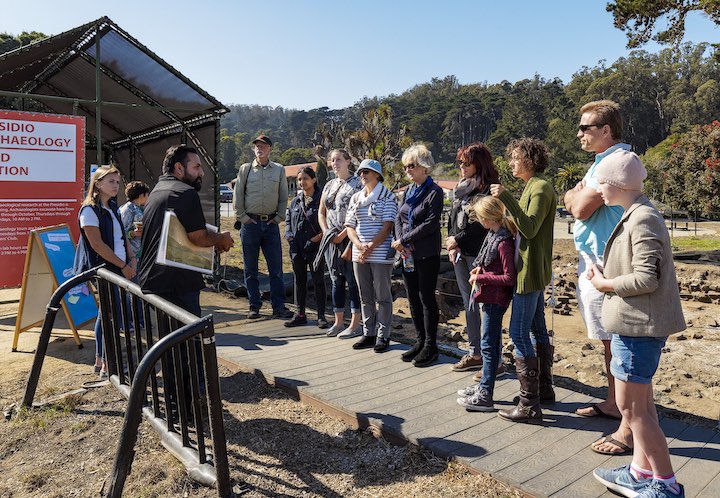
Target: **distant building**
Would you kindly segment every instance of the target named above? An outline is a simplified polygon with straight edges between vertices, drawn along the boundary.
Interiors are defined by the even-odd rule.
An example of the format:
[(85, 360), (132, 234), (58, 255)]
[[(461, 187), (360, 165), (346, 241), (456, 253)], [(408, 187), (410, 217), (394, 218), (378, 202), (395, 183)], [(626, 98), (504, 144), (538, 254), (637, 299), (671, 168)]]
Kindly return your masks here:
[[(458, 180), (437, 180), (436, 178), (435, 183), (443, 189), (444, 199), (451, 202), (454, 200), (454, 194), (453, 192), (458, 183)], [(402, 197), (405, 191), (410, 185), (406, 185), (398, 188), (394, 191), (398, 198)]]

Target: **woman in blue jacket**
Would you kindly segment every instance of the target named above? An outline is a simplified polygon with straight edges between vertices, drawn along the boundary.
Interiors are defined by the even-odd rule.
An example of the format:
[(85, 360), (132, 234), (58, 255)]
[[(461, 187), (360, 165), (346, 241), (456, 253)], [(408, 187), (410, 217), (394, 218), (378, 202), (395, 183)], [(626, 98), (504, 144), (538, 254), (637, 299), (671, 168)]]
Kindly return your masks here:
[(326, 328), (328, 323), (325, 317), (326, 291), (324, 276), (324, 264), (320, 264), (314, 271), (311, 264), (316, 258), (320, 240), (323, 234), (318, 222), (318, 212), (320, 204), (321, 192), (317, 187), (316, 172), (308, 166), (299, 171), (297, 176), (298, 194), (291, 203), (286, 214), (285, 237), (289, 243), (289, 250), (292, 262), (295, 286), (294, 286), (297, 311), (293, 318), (283, 323), (287, 328), (307, 324), (306, 310), (307, 286), (307, 273), (310, 268), (314, 287), (318, 317), (317, 324), (319, 328)]

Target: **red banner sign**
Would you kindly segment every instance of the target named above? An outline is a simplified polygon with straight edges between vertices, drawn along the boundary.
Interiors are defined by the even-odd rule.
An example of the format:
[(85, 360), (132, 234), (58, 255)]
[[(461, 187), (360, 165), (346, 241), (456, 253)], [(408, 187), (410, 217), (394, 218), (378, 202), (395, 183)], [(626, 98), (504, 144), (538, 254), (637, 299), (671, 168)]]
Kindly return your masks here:
[(65, 223), (71, 227), (75, 241), (79, 235), (77, 215), (84, 194), (85, 121), (83, 117), (0, 110), (0, 288), (20, 286), (30, 230)]

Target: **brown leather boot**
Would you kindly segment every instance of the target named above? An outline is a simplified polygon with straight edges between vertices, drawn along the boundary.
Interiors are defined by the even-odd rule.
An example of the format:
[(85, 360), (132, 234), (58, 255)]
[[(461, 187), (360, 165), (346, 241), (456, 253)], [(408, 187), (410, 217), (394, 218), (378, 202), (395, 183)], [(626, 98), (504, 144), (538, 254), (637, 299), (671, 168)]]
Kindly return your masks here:
[(554, 346), (547, 344), (537, 344), (537, 352), (539, 367), (539, 396), (541, 404), (551, 404), (555, 403), (556, 399), (555, 393), (553, 387), (553, 375), (552, 371), (554, 351)]
[(510, 409), (498, 411), (498, 416), (506, 420), (514, 422), (537, 423), (542, 423), (542, 415), (539, 398), (538, 357), (530, 357), (528, 358), (516, 358), (515, 362), (518, 378), (521, 386), (519, 401), (518, 405)]

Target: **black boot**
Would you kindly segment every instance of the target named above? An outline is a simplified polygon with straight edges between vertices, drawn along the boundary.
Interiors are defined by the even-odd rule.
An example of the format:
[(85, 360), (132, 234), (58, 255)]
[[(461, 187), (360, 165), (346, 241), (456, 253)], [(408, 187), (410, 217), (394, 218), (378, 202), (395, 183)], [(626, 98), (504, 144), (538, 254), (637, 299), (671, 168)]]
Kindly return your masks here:
[(428, 366), (434, 363), (438, 358), (438, 349), (436, 343), (436, 332), (427, 334), (424, 346), (414, 359), (413, 361), (413, 365), (420, 368)]
[(553, 375), (552, 371), (554, 352), (554, 346), (547, 344), (537, 344), (537, 352), (539, 367), (539, 396), (541, 404), (551, 404), (555, 403), (556, 399), (555, 393), (553, 387)]
[(406, 362), (410, 362), (417, 357), (423, 348), (425, 343), (425, 335), (424, 331), (417, 330), (417, 338), (415, 343), (411, 349), (401, 354), (402, 361)]
[(516, 422), (537, 423), (542, 423), (542, 414), (540, 406), (539, 394), (538, 361), (538, 357), (531, 357), (529, 358), (516, 358), (515, 362), (518, 378), (520, 382), (520, 397), (518, 405), (510, 409), (498, 411), (498, 415), (505, 420)]

